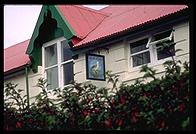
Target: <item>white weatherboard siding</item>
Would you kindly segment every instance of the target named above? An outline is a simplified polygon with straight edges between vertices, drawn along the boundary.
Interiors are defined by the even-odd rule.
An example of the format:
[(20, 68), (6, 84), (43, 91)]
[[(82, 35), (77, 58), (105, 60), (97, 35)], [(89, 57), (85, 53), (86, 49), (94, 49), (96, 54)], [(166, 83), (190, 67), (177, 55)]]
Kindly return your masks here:
[[(29, 94), (30, 98), (36, 96), (41, 90), (41, 88), (37, 87), (36, 84), (38, 83), (38, 79), (42, 77), (43, 79), (42, 73), (41, 75), (42, 69), (42, 67), (38, 67), (38, 72), (35, 74), (32, 72), (29, 73), (29, 78), (28, 76), (29, 84)], [(31, 101), (29, 102), (33, 102), (34, 98), (29, 100)]]
[(182, 23), (178, 25), (174, 26), (175, 31), (174, 38), (175, 42), (179, 42), (178, 41), (180, 42), (176, 44), (176, 49), (182, 49), (182, 51), (178, 51), (176, 54), (177, 59), (183, 61), (181, 62), (188, 61), (189, 61), (190, 46), (189, 41), (190, 43), (189, 37), (190, 37), (189, 33), (190, 35), (189, 28), (189, 24), (187, 21), (186, 23)]
[[(42, 77), (41, 72), (41, 66), (40, 68), (39, 66), (38, 71), (37, 73), (29, 72), (28, 78), (29, 84), (29, 92), (30, 102), (31, 104), (34, 100), (34, 98), (31, 98), (37, 95), (41, 90), (40, 88), (36, 86), (36, 85), (38, 81), (38, 79)], [(14, 84), (18, 84), (17, 89), (22, 89), (25, 91), (21, 93), (22, 96), (27, 94), (26, 89), (26, 78), (25, 74), (21, 74), (21, 75), (16, 76), (6, 80), (5, 82), (13, 82)]]
[[(139, 72), (140, 71), (139, 67), (138, 69), (131, 68), (130, 57), (130, 47), (129, 43), (125, 41), (121, 41), (121, 42), (113, 44), (109, 47), (109, 52), (108, 54), (106, 50), (101, 49), (99, 53), (98, 52), (98, 50), (91, 53), (105, 55), (105, 69), (106, 71), (110, 70), (114, 73), (118, 75), (120, 75), (120, 81), (130, 84), (134, 83), (137, 78), (142, 78), (144, 74)], [(174, 42), (177, 42), (175, 46), (175, 50), (179, 49), (183, 49), (180, 51), (176, 52), (176, 54), (175, 58), (182, 61), (182, 63), (186, 61), (189, 61), (189, 23), (187, 22), (183, 22), (173, 27), (175, 31), (174, 32)], [(74, 77), (76, 81), (81, 82), (85, 82), (86, 80), (86, 67), (85, 54), (80, 54), (78, 59), (76, 61), (75, 59), (74, 69), (75, 75)], [(150, 66), (157, 70), (157, 74), (156, 77), (161, 77), (165, 70), (162, 64), (165, 60), (162, 60), (160, 63), (156, 64), (151, 64)], [(102, 86), (100, 87), (107, 85), (106, 82), (93, 80), (87, 80), (90, 81), (98, 86)], [(146, 80), (150, 82), (151, 79)], [(171, 61), (171, 58), (167, 58), (167, 60), (170, 59)]]

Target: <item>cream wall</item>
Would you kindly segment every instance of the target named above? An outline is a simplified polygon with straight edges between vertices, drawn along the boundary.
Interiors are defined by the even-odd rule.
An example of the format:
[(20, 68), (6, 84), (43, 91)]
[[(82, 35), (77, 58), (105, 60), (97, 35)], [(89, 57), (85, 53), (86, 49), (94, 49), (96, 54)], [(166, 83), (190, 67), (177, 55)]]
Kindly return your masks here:
[[(42, 77), (41, 72), (41, 66), (40, 68), (39, 66), (38, 71), (37, 73), (29, 72), (28, 76), (29, 86), (29, 92), (30, 102), (31, 104), (34, 100), (34, 98), (31, 98), (37, 95), (41, 90), (38, 86), (37, 88), (36, 85), (38, 81), (39, 78)], [(13, 82), (14, 84), (18, 84), (17, 89), (22, 89), (25, 91), (21, 93), (22, 96), (27, 94), (26, 89), (26, 78), (25, 74), (21, 74), (21, 75), (16, 76), (6, 80), (3, 82)]]
[[(134, 83), (137, 78), (142, 78), (143, 74), (139, 72), (139, 67), (138, 69), (134, 69), (130, 67), (130, 51), (129, 44), (127, 40), (125, 40), (108, 46), (109, 50), (109, 52), (103, 49), (99, 50), (100, 54), (97, 50), (91, 52), (91, 53), (104, 55), (105, 57), (105, 70), (107, 71), (109, 70), (116, 74), (120, 76), (119, 78), (121, 82), (124, 82), (130, 84)], [(175, 47), (177, 47), (174, 49), (183, 49), (183, 51), (180, 51), (176, 53), (176, 58), (177, 60), (181, 60), (182, 62), (187, 61), (189, 61), (189, 26), (188, 22), (184, 22), (174, 26), (174, 41), (177, 42)], [(106, 81), (88, 80), (86, 78), (86, 58), (84, 53), (80, 54), (77, 60), (74, 60), (74, 79), (75, 81), (80, 83), (90, 81), (99, 87), (109, 87), (112, 85), (108, 85)], [(38, 73), (35, 74), (31, 72), (29, 74), (29, 91), (30, 97), (32, 97), (38, 94), (41, 89), (37, 87), (36, 88), (37, 81), (41, 76), (42, 78), (42, 69), (40, 66), (38, 69)], [(25, 73), (24, 75), (20, 75), (7, 80), (8, 81), (12, 81), (15, 83), (19, 84), (18, 88), (24, 89), (26, 93), (26, 82)], [(160, 63), (155, 65), (155, 64), (149, 65), (155, 68), (157, 71), (157, 77), (161, 77), (164, 72), (164, 69), (162, 63)], [(31, 99), (30, 102), (33, 102), (33, 99)]]
[[(91, 52), (91, 53), (103, 55), (105, 56), (105, 69), (106, 71), (110, 70), (114, 73), (118, 75), (120, 75), (120, 81), (123, 82), (130, 84), (134, 83), (137, 78), (141, 78), (144, 74), (139, 72), (141, 68), (135, 69), (136, 68), (131, 68), (130, 64), (130, 54), (129, 41), (125, 40), (120, 42), (110, 45), (108, 54), (106, 50), (100, 50), (99, 49), (100, 53), (98, 53), (98, 50), (94, 51)], [(174, 42), (177, 42), (175, 48), (176, 49), (182, 49), (182, 51), (178, 51), (175, 58), (182, 61), (182, 63), (185, 61), (189, 61), (189, 24), (188, 22), (184, 22), (179, 24), (178, 24), (173, 27), (175, 31), (174, 32)], [(81, 82), (90, 81), (100, 87), (103, 87), (109, 84), (105, 83), (107, 82), (92, 80), (86, 80), (86, 65), (85, 54), (80, 54), (78, 59), (73, 62), (75, 62), (74, 67), (75, 77), (74, 77), (77, 82)], [(157, 70), (157, 74), (156, 77), (161, 77), (164, 72), (164, 68), (162, 64), (163, 62), (167, 60), (171, 60), (171, 58), (170, 58), (162, 60), (158, 63), (154, 64), (151, 64), (148, 66), (152, 67)], [(151, 79), (146, 80), (150, 82)]]

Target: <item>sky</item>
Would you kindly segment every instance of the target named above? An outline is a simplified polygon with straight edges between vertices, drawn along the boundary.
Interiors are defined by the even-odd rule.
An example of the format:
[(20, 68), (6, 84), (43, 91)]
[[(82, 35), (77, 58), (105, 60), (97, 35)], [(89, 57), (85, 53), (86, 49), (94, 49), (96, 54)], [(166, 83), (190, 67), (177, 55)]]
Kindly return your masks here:
[[(31, 38), (32, 34), (36, 24), (42, 6), (40, 5), (5, 5), (4, 8), (4, 49), (11, 46), (26, 40)], [(107, 5), (84, 5), (84, 6), (98, 10), (102, 8), (107, 7)]]

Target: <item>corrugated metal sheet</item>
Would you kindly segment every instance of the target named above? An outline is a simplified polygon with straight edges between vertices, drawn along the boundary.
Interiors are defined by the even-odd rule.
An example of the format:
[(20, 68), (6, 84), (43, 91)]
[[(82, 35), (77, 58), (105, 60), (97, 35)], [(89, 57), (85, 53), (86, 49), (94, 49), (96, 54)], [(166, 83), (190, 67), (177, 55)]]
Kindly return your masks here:
[(98, 11), (82, 6), (76, 5), (58, 5), (58, 7), (60, 10), (62, 14), (74, 30), (76, 32), (77, 38), (78, 36), (81, 40), (82, 39), (87, 36), (86, 35), (97, 27), (103, 20), (107, 15)]
[[(75, 39), (76, 44), (73, 46), (77, 48), (77, 47), (85, 45), (88, 43), (91, 43), (108, 37), (118, 33), (129, 29), (137, 26), (141, 26), (147, 22), (154, 21), (160, 18), (177, 12), (188, 7), (184, 5), (112, 5), (98, 11), (85, 7), (77, 5), (58, 5), (59, 9), (62, 13), (62, 14), (73, 28), (77, 35), (81, 40)], [(19, 43), (4, 50), (4, 72), (6, 72), (15, 69), (24, 65), (30, 61), (29, 57), (25, 53), (30, 40), (26, 40), (26, 41)]]
[(15, 69), (24, 65), (30, 61), (30, 60), (27, 54), (25, 54), (29, 41), (30, 40), (27, 40), (12, 46), (5, 49), (4, 50), (4, 72), (5, 72)]
[(103, 22), (84, 39), (80, 42), (74, 45), (74, 47), (76, 47), (84, 45), (88, 43), (95, 42), (96, 40), (100, 40), (114, 34), (118, 34), (118, 33), (126, 30), (143, 24), (152, 21), (154, 21), (164, 16), (172, 14), (188, 7), (184, 5), (129, 5), (131, 6), (125, 5), (127, 6), (121, 5), (113, 5), (115, 6), (110, 6), (103, 9), (102, 12), (110, 13), (111, 15), (105, 19), (104, 20)]

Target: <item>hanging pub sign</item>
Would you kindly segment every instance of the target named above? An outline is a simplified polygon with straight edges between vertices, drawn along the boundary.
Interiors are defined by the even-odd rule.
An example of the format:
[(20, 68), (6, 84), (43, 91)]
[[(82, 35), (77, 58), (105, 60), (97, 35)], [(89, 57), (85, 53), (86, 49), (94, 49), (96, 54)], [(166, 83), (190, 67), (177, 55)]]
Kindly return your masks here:
[(105, 61), (104, 56), (100, 55), (92, 54), (86, 54), (86, 67), (87, 73), (86, 71), (87, 77), (87, 79), (98, 80), (106, 81), (105, 80)]

